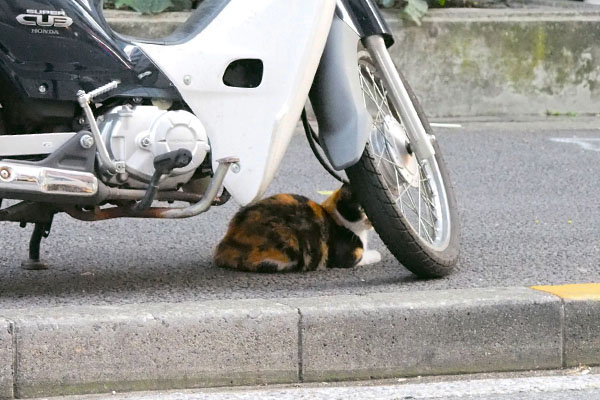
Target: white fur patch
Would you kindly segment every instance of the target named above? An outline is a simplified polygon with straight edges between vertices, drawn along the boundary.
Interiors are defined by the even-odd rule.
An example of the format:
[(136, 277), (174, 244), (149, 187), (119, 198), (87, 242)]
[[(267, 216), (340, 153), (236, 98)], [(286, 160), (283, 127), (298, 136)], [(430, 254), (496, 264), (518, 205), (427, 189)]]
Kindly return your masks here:
[(368, 232), (373, 229), (373, 228), (367, 218), (356, 222), (351, 222), (347, 220), (340, 214), (338, 210), (335, 210), (335, 217), (340, 224), (349, 230), (359, 237), (363, 245), (364, 250), (367, 250)]
[(269, 258), (262, 260), (261, 263), (269, 263), (277, 266), (277, 271), (281, 272), (286, 270), (295, 265), (295, 262), (283, 262), (278, 260), (268, 259)]
[(381, 254), (376, 250), (368, 250), (363, 253), (363, 256), (361, 260), (357, 265), (359, 266), (363, 266), (380, 262), (382, 258)]
[(371, 224), (366, 217), (362, 221), (352, 222), (346, 220), (336, 209), (335, 213), (335, 217), (339, 223), (359, 237), (362, 243), (364, 252), (361, 261), (356, 265), (361, 266), (377, 263), (383, 258), (377, 250), (368, 250), (368, 237), (369, 231), (374, 230)]

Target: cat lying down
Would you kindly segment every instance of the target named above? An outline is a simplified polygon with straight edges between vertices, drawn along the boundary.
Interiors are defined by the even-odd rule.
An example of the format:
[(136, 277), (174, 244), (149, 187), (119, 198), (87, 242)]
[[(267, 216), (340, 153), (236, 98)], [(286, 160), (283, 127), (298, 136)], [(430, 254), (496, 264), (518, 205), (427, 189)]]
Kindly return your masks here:
[(321, 270), (327, 268), (347, 268), (379, 262), (382, 258), (378, 251), (367, 249), (367, 236), (372, 227), (358, 202), (352, 194), (349, 185), (345, 184), (321, 205), (303, 196), (287, 194), (279, 194), (242, 208), (234, 217), (230, 223), (228, 232), (218, 246), (214, 255), (214, 264), (220, 267), (252, 272), (281, 272)]

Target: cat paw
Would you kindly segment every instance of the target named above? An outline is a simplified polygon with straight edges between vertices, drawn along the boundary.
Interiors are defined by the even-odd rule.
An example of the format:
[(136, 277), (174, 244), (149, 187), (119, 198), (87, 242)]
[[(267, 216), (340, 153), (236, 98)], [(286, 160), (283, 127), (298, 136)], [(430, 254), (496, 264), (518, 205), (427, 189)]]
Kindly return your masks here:
[(380, 262), (382, 258), (381, 254), (376, 250), (368, 250), (363, 253), (363, 256), (361, 260), (358, 264), (358, 266), (361, 266), (368, 265)]

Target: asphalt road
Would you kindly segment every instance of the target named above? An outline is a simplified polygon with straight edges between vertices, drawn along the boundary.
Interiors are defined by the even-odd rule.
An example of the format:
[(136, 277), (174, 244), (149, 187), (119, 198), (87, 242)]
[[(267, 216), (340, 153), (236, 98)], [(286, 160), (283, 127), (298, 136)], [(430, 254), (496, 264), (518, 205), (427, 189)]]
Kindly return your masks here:
[[(211, 266), (211, 254), (237, 207), (234, 202), (188, 221), (118, 220), (85, 224), (61, 215), (56, 219), (51, 236), (43, 242), (43, 256), (53, 267), (47, 271), (24, 271), (18, 266), (26, 254), (31, 226), (23, 230), (16, 224), (0, 223), (0, 236), (3, 249), (0, 255), (0, 308), (77, 304), (117, 304), (139, 302), (174, 302), (190, 300), (235, 298), (264, 298), (456, 288), (534, 285), (600, 281), (600, 214), (598, 210), (600, 158), (600, 119), (550, 120), (542, 122), (471, 122), (458, 129), (437, 129), (436, 133), (455, 182), (462, 223), (462, 257), (456, 272), (441, 280), (418, 280), (395, 260), (377, 238), (373, 245), (383, 253), (382, 263), (350, 270), (332, 270), (302, 274), (260, 275), (221, 270)], [(317, 191), (334, 189), (339, 185), (323, 171), (312, 155), (302, 135), (297, 134), (270, 193), (295, 192), (323, 201)]]

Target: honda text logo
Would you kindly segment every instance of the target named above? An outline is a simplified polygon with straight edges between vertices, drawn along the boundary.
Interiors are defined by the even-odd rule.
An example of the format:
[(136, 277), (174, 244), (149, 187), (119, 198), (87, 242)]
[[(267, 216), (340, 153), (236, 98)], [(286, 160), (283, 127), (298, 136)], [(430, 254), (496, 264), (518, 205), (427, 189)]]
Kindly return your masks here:
[[(65, 15), (65, 11), (37, 10), (29, 9), (23, 14), (17, 16), (17, 20), (20, 24), (28, 26), (33, 26), (41, 28), (67, 28), (73, 24), (73, 19)], [(51, 29), (33, 29), (33, 33), (41, 33), (58, 34), (58, 31)]]

